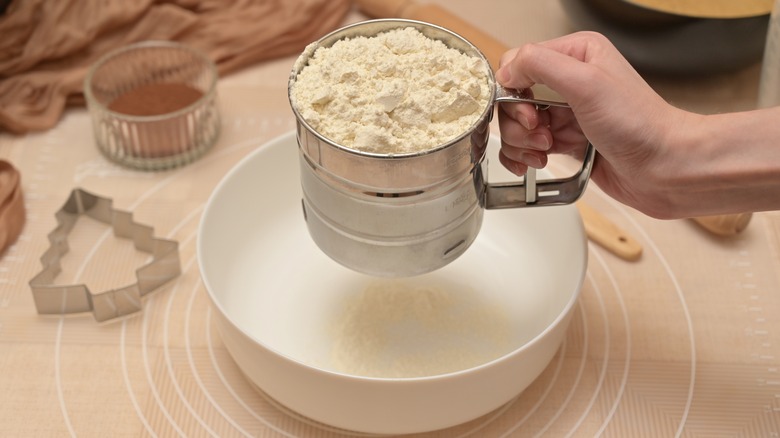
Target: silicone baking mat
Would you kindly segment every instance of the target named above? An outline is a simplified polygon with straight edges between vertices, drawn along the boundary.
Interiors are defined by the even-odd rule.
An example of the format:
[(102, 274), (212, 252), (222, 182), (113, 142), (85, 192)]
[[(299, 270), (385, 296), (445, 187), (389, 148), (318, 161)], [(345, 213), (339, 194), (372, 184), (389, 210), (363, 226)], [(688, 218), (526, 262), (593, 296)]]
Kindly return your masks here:
[[(59, 126), (48, 132), (20, 137), (0, 136), (0, 157), (10, 160), (22, 173), (28, 221), (21, 238), (0, 259), (0, 436), (194, 436), (336, 437), (342, 435), (277, 407), (244, 378), (221, 343), (197, 267), (195, 250), (196, 230), (204, 204), (216, 183), (246, 154), (294, 127), (286, 98), (286, 77), (293, 59), (283, 59), (222, 80), (219, 88), (225, 127), (217, 147), (192, 165), (166, 172), (149, 173), (126, 170), (106, 161), (92, 144), (90, 122), (83, 110), (71, 110)], [(575, 317), (562, 347), (542, 375), (523, 394), (492, 414), (452, 429), (426, 434), (431, 437), (576, 436), (779, 436), (780, 427), (780, 213), (757, 213), (746, 232), (732, 238), (717, 238), (688, 221), (656, 221), (614, 202), (591, 185), (585, 199), (644, 245), (643, 259), (631, 264), (590, 244), (589, 268)], [(113, 199), (116, 209), (132, 211), (137, 222), (153, 225), (157, 236), (179, 241), (183, 274), (145, 299), (143, 312), (100, 325), (88, 314), (66, 317), (37, 315), (27, 283), (40, 269), (38, 258), (48, 247), (46, 236), (56, 223), (53, 215), (75, 186)], [(83, 281), (98, 290), (133, 281), (133, 269), (147, 261), (148, 254), (134, 250), (131, 243), (113, 238), (108, 226), (86, 220), (73, 230), (70, 253), (63, 259), (63, 272), (56, 281), (66, 284)], [(753, 73), (741, 73), (738, 78), (755, 79)]]

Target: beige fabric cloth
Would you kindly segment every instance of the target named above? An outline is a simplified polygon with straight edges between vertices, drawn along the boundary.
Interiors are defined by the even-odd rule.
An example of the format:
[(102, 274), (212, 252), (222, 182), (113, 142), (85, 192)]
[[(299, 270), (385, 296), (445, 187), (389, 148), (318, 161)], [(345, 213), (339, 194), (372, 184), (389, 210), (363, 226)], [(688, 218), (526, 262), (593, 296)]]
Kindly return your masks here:
[(178, 41), (202, 50), (215, 61), (222, 75), (262, 60), (299, 52), (309, 43), (338, 26), (351, 6), (348, 0), (113, 0), (14, 0), (4, 15), (0, 16), (0, 88), (0, 129), (16, 133), (49, 129), (56, 124), (67, 104), (82, 103), (82, 83), (90, 64), (103, 54), (116, 47), (143, 40), (157, 39)]

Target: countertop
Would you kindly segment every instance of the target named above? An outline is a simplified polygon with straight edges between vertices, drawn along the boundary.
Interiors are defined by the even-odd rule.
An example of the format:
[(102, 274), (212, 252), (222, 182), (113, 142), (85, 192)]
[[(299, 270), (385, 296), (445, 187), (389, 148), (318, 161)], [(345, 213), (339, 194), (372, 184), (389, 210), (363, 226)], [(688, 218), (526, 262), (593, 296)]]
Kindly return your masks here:
[[(216, 184), (242, 158), (271, 139), (295, 129), (286, 97), (287, 77), (295, 56), (264, 63), (220, 79), (219, 90), (224, 130), (215, 148), (193, 164), (166, 172), (138, 172), (113, 165), (99, 154), (91, 136), (90, 120), (83, 108), (71, 108), (53, 130), (21, 136), (0, 135), (0, 157), (13, 163), (21, 172), (28, 221), (18, 241), (0, 259), (0, 436), (340, 436), (339, 432), (320, 427), (279, 408), (251, 387), (220, 342), (196, 262), (196, 231), (204, 205)], [(562, 348), (542, 375), (523, 394), (498, 411), (464, 425), (424, 436), (780, 436), (780, 213), (756, 213), (744, 233), (726, 238), (711, 235), (689, 220), (663, 221), (651, 219), (606, 197), (595, 185), (590, 185), (584, 199), (642, 243), (645, 252), (639, 261), (627, 262), (590, 243), (589, 266), (578, 309)], [(137, 221), (154, 227), (155, 235), (179, 241), (182, 275), (145, 298), (142, 311), (117, 321), (97, 324), (89, 314), (64, 317), (37, 315), (28, 282), (41, 268), (39, 258), (48, 247), (47, 234), (57, 225), (54, 215), (76, 186), (113, 199), (115, 208), (132, 212)], [(510, 46), (564, 35), (573, 30), (559, 2), (522, 0), (438, 1)], [(78, 223), (57, 283), (85, 282), (96, 291), (133, 281), (133, 270), (147, 258), (126, 242), (117, 242), (101, 224)], [(684, 78), (647, 78), (653, 87), (675, 105), (705, 114), (754, 108), (760, 71), (758, 63), (733, 73)], [(365, 18), (353, 11), (347, 22)]]

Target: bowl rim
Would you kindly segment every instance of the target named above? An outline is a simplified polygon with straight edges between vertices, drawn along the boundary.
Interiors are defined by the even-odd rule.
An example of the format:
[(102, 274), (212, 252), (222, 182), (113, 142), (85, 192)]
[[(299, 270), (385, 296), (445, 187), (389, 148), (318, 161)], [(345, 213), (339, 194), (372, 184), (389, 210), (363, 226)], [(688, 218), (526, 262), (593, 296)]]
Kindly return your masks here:
[[(212, 211), (211, 207), (224, 189), (234, 177), (256, 161), (258, 156), (268, 153), (268, 149), (287, 142), (295, 143), (295, 131), (289, 131), (265, 142), (243, 158), (228, 171), (214, 188), (205, 205), (198, 225), (196, 251), (200, 276), (210, 300), (223, 318), (236, 330), (266, 352), (314, 372), (323, 373), (330, 376), (357, 381), (394, 383), (401, 382), (427, 382), (451, 379), (461, 376), (480, 372), (507, 361), (542, 342), (546, 337), (569, 317), (580, 298), (588, 266), (588, 247), (582, 220), (574, 205), (557, 206), (568, 209), (578, 218), (579, 231), (582, 236), (580, 254), (582, 265), (576, 285), (568, 300), (560, 309), (555, 317), (545, 328), (518, 347), (507, 353), (481, 364), (463, 369), (435, 375), (407, 377), (384, 377), (355, 375), (313, 365), (297, 359), (259, 340), (234, 321), (216, 295), (205, 268), (203, 241), (204, 230), (208, 227), (209, 218)], [(490, 142), (500, 141), (497, 136), (491, 136)]]

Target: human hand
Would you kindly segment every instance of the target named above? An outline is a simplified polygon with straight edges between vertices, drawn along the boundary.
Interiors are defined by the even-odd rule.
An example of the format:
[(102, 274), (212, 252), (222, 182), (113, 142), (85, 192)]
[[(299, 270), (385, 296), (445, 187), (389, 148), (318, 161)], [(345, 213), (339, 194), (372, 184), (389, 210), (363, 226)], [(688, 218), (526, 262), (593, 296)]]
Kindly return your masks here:
[(610, 42), (602, 35), (590, 32), (581, 32), (537, 44), (528, 44), (505, 53), (495, 77), (503, 87), (522, 89), (537, 84), (544, 84), (561, 95), (572, 109), (553, 107), (540, 112), (531, 104), (500, 104), (499, 121), (502, 143), (499, 159), (513, 173), (522, 175), (528, 167), (540, 168), (545, 166), (550, 153), (572, 154), (584, 148), (588, 140), (597, 148), (598, 156), (591, 177), (607, 194), (650, 215), (660, 217), (669, 215), (668, 200), (658, 186), (663, 183), (665, 167), (669, 158), (665, 151), (667, 134), (692, 114), (674, 108), (653, 91)]

